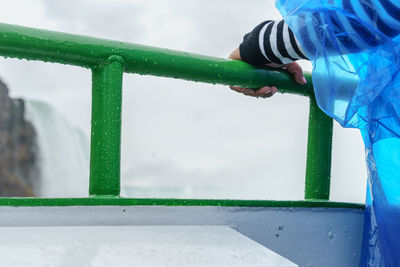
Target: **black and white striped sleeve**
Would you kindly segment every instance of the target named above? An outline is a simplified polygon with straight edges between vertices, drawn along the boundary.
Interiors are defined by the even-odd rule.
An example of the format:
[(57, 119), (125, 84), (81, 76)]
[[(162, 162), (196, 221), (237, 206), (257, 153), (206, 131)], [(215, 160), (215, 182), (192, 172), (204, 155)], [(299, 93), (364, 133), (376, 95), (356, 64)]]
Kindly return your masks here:
[(292, 32), (284, 22), (283, 20), (279, 21), (273, 21), (269, 20), (262, 23), (257, 26), (249, 33), (245, 35), (243, 41), (239, 47), (240, 53), (242, 60), (252, 65), (261, 66), (270, 63), (283, 64), (287, 64), (300, 59), (307, 59), (307, 58), (302, 48)]

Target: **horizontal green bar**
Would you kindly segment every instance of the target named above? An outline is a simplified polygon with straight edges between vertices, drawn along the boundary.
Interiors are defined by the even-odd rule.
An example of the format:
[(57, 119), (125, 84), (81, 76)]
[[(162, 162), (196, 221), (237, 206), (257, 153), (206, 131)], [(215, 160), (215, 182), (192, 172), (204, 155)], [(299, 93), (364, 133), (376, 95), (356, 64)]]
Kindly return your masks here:
[(224, 200), (202, 199), (168, 199), (148, 198), (144, 199), (140, 198), (99, 197), (92, 197), (90, 198), (0, 198), (0, 206), (139, 206), (148, 205), (171, 206), (217, 206), (240, 207), (288, 207), (329, 208), (339, 208), (364, 209), (364, 205), (356, 203), (335, 202), (327, 201), (284, 201), (262, 200)]
[(100, 64), (111, 55), (120, 55), (124, 61), (124, 72), (176, 78), (206, 83), (241, 86), (251, 88), (258, 88), (265, 85), (279, 85), (280, 92), (287, 92), (302, 95), (308, 95), (312, 94), (311, 76), (306, 73), (307, 85), (299, 85), (286, 71), (256, 68), (241, 61), (235, 61), (219, 58), (166, 49), (108, 40), (25, 27), (0, 23), (0, 55), (7, 57), (12, 57), (74, 65), (88, 68), (92, 68)]

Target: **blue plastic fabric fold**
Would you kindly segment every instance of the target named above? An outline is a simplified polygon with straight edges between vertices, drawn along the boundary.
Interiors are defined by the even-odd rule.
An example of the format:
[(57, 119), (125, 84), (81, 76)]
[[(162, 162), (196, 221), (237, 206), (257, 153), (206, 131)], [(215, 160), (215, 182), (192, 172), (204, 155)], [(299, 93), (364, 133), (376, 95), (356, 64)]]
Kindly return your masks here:
[(276, 4), (284, 19), (294, 33), (307, 56), (313, 63), (313, 83), (317, 102), (320, 108), (344, 127), (360, 128), (364, 140), (368, 173), (368, 182), (363, 249), (360, 266), (400, 266), (400, 35), (400, 1), (396, 0), (277, 0)]

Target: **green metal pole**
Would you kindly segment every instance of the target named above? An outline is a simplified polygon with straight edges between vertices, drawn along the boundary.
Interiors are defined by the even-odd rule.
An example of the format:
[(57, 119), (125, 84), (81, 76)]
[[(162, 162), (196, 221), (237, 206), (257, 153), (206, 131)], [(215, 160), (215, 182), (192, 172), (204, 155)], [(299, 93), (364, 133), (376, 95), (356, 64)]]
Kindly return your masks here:
[(305, 199), (310, 199), (329, 200), (330, 188), (331, 161), (332, 137), (333, 120), (325, 114), (318, 106), (314, 96), (310, 96), (309, 126), (308, 131), (307, 162), (306, 167), (305, 190)]
[(123, 59), (119, 56), (113, 55), (98, 66), (92, 69), (92, 111), (91, 134), (90, 173), (90, 183), (89, 194), (92, 196), (119, 196), (120, 192), (120, 150), (121, 128), (122, 87), (122, 80), (124, 68)]
[[(259, 88), (265, 85), (279, 85), (279, 91), (307, 96), (312, 92), (312, 82), (305, 85), (299, 85), (287, 71), (254, 67), (241, 61), (219, 58), (155, 47), (70, 34), (5, 24), (0, 23), (0, 55), (7, 57), (13, 57), (75, 65), (87, 68), (95, 68), (111, 55), (120, 55), (124, 60), (124, 72), (168, 77), (215, 84), (234, 85), (250, 88)], [(306, 73), (306, 78), (310, 81), (312, 77)]]

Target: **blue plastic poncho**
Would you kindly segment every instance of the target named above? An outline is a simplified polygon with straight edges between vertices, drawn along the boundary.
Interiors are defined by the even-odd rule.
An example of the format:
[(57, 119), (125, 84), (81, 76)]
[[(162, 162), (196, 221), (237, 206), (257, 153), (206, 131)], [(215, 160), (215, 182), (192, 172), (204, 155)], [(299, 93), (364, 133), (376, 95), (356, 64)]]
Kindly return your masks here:
[(316, 98), (321, 109), (345, 127), (360, 128), (365, 143), (368, 172), (368, 182), (364, 238), (361, 266), (400, 266), (400, 35), (400, 0), (277, 0), (277, 6), (289, 26), (296, 36), (313, 65), (313, 80)]

